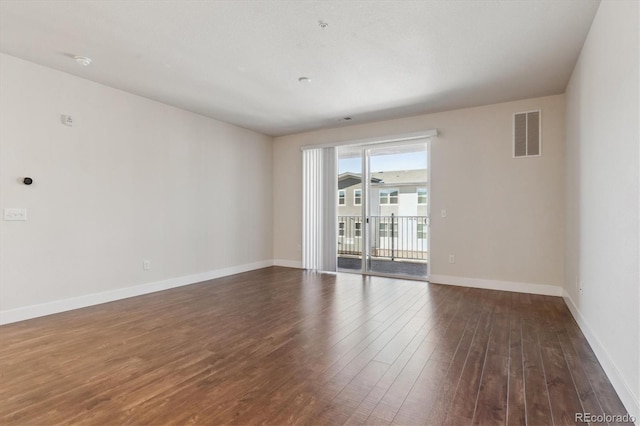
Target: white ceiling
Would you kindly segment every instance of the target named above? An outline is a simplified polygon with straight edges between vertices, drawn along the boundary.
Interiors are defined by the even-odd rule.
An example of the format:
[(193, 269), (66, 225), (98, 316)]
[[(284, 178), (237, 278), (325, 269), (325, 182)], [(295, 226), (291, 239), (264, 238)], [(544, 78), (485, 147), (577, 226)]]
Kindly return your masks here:
[[(309, 130), (563, 93), (596, 11), (599, 0), (506, 1), (502, 0), (364, 1), (318, 1), (132, 0), (126, 1), (0, 0), (0, 51), (68, 73), (270, 135), (283, 135)], [(73, 54), (93, 58), (91, 66), (83, 67), (72, 59)], [(297, 82), (302, 75), (311, 78), (310, 84)], [(324, 29), (319, 26), (320, 19), (329, 25)], [(340, 121), (348, 115), (352, 121)]]

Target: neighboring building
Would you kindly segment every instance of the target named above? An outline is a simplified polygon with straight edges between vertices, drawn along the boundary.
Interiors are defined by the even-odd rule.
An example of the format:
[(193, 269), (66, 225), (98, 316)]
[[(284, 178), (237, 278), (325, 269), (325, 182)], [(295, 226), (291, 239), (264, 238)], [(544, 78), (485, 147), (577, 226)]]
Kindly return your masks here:
[[(423, 260), (427, 260), (428, 228), (428, 170), (373, 172), (370, 185), (371, 192), (369, 203), (369, 218), (371, 225), (370, 243), (372, 256)], [(338, 211), (338, 250), (340, 254), (353, 255), (362, 255), (362, 235), (364, 231), (362, 224), (362, 207), (363, 197), (362, 179), (360, 174), (347, 172), (339, 175), (337, 199)]]

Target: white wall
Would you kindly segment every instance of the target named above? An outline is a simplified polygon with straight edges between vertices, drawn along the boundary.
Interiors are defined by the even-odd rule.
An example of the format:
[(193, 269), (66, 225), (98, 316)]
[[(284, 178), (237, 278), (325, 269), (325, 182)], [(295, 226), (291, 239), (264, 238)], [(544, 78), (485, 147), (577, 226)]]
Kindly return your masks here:
[[(640, 338), (639, 205), (639, 77), (639, 9), (637, 1), (602, 1), (566, 91), (567, 116), (566, 187), (567, 198), (566, 267), (566, 290), (569, 304), (627, 408), (639, 416), (638, 401), (640, 394), (640, 367), (639, 342)], [(577, 289), (581, 283), (583, 294)]]
[[(551, 96), (447, 112), (304, 133), (274, 139), (274, 256), (278, 262), (287, 265), (299, 264), (301, 259), (301, 145), (353, 140), (420, 131), (437, 128), (441, 134), (432, 142), (431, 201), (432, 220), (431, 257), (433, 281), (561, 295), (564, 278), (564, 95)], [(512, 159), (512, 113), (542, 108), (543, 132), (543, 156), (538, 158)], [(456, 264), (448, 264), (448, 254), (456, 254)], [(442, 219), (438, 213), (447, 208), (447, 219)]]
[[(212, 271), (234, 271), (272, 263), (272, 138), (101, 85), (9, 56), (0, 55), (0, 207), (27, 207), (28, 222), (0, 222), (0, 310), (8, 321), (28, 314), (30, 306), (198, 274), (202, 278)], [(72, 128), (60, 123), (60, 114), (70, 114), (75, 122)], [(20, 183), (24, 176), (31, 176), (35, 182), (31, 187)], [(152, 270), (142, 271), (143, 258), (151, 261)]]

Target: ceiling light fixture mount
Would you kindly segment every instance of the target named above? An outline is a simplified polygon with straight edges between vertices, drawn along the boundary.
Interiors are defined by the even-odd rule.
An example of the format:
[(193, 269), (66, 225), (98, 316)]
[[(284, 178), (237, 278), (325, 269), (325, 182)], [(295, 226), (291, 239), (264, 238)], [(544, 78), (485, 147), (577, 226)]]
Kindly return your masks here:
[(303, 76), (298, 78), (298, 81), (302, 83), (310, 83), (311, 81), (311, 79), (307, 77)]
[(319, 19), (318, 24), (321, 29), (324, 29), (328, 27), (328, 23), (325, 22), (321, 20), (320, 21)]
[(88, 66), (92, 61), (92, 59), (87, 57), (77, 55), (73, 57), (78, 63), (84, 66)]

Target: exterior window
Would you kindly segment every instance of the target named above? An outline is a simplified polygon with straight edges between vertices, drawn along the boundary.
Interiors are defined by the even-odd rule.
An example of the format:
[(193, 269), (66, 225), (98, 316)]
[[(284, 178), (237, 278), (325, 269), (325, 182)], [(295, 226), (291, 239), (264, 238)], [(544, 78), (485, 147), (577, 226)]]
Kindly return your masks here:
[(425, 188), (418, 188), (417, 190), (418, 204), (423, 204), (421, 205), (427, 204), (427, 189)]
[(338, 235), (340, 236), (344, 236), (345, 234), (345, 223), (343, 222), (339, 222), (338, 231)]
[(380, 204), (383, 205), (393, 205), (398, 204), (398, 195), (399, 191), (397, 189), (393, 189), (391, 190), (380, 190)]
[(362, 223), (360, 222), (355, 222), (355, 237), (361, 237), (361, 227)]
[(345, 205), (346, 203), (346, 197), (345, 190), (339, 190), (338, 193), (338, 205)]
[(420, 239), (426, 239), (427, 237), (427, 226), (424, 224), (417, 224), (417, 238)]
[(362, 197), (362, 190), (360, 189), (355, 189), (354, 192), (354, 205), (359, 206), (357, 205), (361, 205)]
[[(379, 236), (380, 238), (384, 238), (391, 237), (391, 228), (390, 223), (380, 223), (379, 226)], [(394, 237), (398, 237), (398, 224), (394, 222), (394, 228), (393, 226), (394, 233)]]

